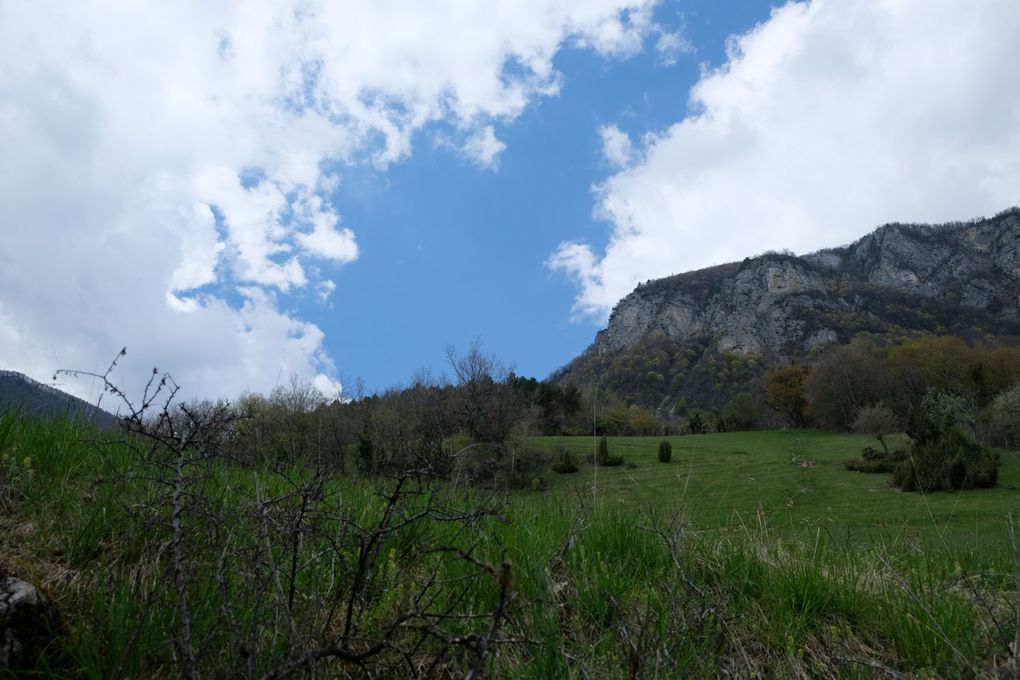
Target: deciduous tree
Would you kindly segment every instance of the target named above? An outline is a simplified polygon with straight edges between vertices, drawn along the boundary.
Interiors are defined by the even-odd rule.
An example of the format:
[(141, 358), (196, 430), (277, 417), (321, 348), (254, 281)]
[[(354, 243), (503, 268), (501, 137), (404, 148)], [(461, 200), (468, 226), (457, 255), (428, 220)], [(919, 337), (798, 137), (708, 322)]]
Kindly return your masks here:
[(770, 371), (766, 379), (765, 393), (767, 405), (783, 417), (794, 427), (800, 428), (807, 425), (807, 407), (808, 403), (806, 388), (809, 371), (805, 366), (794, 364)]

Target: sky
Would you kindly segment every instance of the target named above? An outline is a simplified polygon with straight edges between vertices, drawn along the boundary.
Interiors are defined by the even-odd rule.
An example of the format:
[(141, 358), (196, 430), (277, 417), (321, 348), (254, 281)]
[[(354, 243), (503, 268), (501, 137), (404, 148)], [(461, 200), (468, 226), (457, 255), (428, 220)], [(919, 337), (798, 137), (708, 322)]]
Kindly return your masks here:
[[(886, 221), (939, 222), (991, 215), (1020, 202), (1020, 4), (1012, 0), (814, 0), (799, 2), (680, 0), (385, 0), (369, 3), (317, 0), (127, 3), (110, 0), (0, 0), (0, 365), (48, 383), (56, 368), (103, 370), (123, 345), (129, 349), (113, 377), (130, 392), (138, 390), (155, 368), (171, 372), (188, 397), (229, 397), (300, 380), (332, 396), (362, 380), (370, 392), (408, 383), (417, 372), (445, 373), (447, 346), (463, 351), (475, 341), (521, 374), (542, 378), (585, 349), (616, 303), (642, 281), (778, 249), (806, 252), (853, 241)], [(88, 398), (97, 385), (61, 377), (61, 387)]]

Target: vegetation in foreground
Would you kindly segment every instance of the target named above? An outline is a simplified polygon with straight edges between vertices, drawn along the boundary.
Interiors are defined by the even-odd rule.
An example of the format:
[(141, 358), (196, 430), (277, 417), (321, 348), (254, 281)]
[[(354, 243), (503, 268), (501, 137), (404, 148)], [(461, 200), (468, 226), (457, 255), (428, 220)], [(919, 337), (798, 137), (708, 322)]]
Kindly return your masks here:
[[(208, 455), (211, 447), (169, 447), (136, 434), (111, 437), (73, 422), (38, 423), (7, 412), (0, 420), (0, 571), (36, 583), (58, 611), (39, 656), (17, 672), (36, 677), (531, 677), (824, 676), (999, 676), (1017, 673), (1018, 556), (1009, 516), (1016, 516), (1020, 464), (1004, 455), (997, 489), (961, 493), (903, 494), (885, 478), (847, 471), (844, 464), (869, 440), (863, 436), (802, 432), (763, 432), (670, 437), (671, 461), (659, 462), (660, 438), (609, 438), (604, 446), (633, 465), (605, 468), (578, 462), (579, 473), (547, 476), (546, 488), (494, 495), (463, 483), (435, 480), (423, 469), (388, 475), (325, 468), (312, 458), (283, 465)], [(542, 438), (531, 444), (582, 462), (598, 450), (593, 438)]]

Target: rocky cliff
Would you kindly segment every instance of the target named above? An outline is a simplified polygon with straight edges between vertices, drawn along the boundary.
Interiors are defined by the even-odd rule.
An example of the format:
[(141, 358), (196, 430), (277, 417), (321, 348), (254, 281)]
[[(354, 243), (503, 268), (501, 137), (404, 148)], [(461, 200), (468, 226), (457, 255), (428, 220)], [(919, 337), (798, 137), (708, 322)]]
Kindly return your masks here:
[[(847, 341), (860, 332), (888, 335), (948, 333), (969, 336), (1020, 334), (1020, 209), (1011, 209), (989, 219), (942, 225), (888, 224), (852, 244), (803, 256), (775, 253), (644, 283), (617, 304), (606, 327), (587, 351), (553, 377), (561, 382), (583, 383), (607, 378), (618, 386), (630, 366), (642, 372), (642, 378), (628, 377), (622, 396), (658, 408), (684, 391), (673, 383), (678, 374), (686, 375), (705, 353), (724, 356), (729, 364), (749, 356), (755, 365), (800, 357), (831, 343)], [(677, 355), (683, 356), (677, 370)]]

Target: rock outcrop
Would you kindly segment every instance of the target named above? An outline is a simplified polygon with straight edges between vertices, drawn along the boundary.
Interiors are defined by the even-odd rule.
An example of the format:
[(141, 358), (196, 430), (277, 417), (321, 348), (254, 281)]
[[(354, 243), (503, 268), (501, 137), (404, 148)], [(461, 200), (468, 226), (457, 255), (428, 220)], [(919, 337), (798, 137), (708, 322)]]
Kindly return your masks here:
[(29, 667), (32, 659), (42, 647), (49, 632), (49, 618), (46, 602), (34, 587), (25, 581), (12, 577), (0, 578), (0, 669), (16, 670)]
[(1011, 209), (989, 219), (935, 226), (888, 224), (852, 244), (801, 256), (776, 252), (644, 283), (616, 304), (607, 326), (584, 353), (551, 377), (558, 382), (580, 384), (598, 382), (629, 401), (658, 409), (663, 416), (672, 414), (678, 401), (705, 407), (719, 407), (740, 391), (748, 391), (768, 365), (806, 357), (829, 344), (847, 342), (861, 332), (900, 338), (923, 333), (952, 334), (968, 337), (1020, 335), (1020, 209)]
[(614, 353), (654, 334), (682, 341), (701, 335), (712, 337), (719, 351), (797, 356), (816, 346), (842, 340), (858, 331), (929, 330), (963, 321), (987, 332), (1015, 332), (1020, 323), (1020, 210), (1013, 209), (991, 219), (965, 224), (934, 226), (889, 224), (848, 246), (800, 257), (783, 254), (767, 254), (746, 260), (648, 282), (620, 301), (613, 311), (607, 328), (599, 333), (591, 350), (598, 354)]

